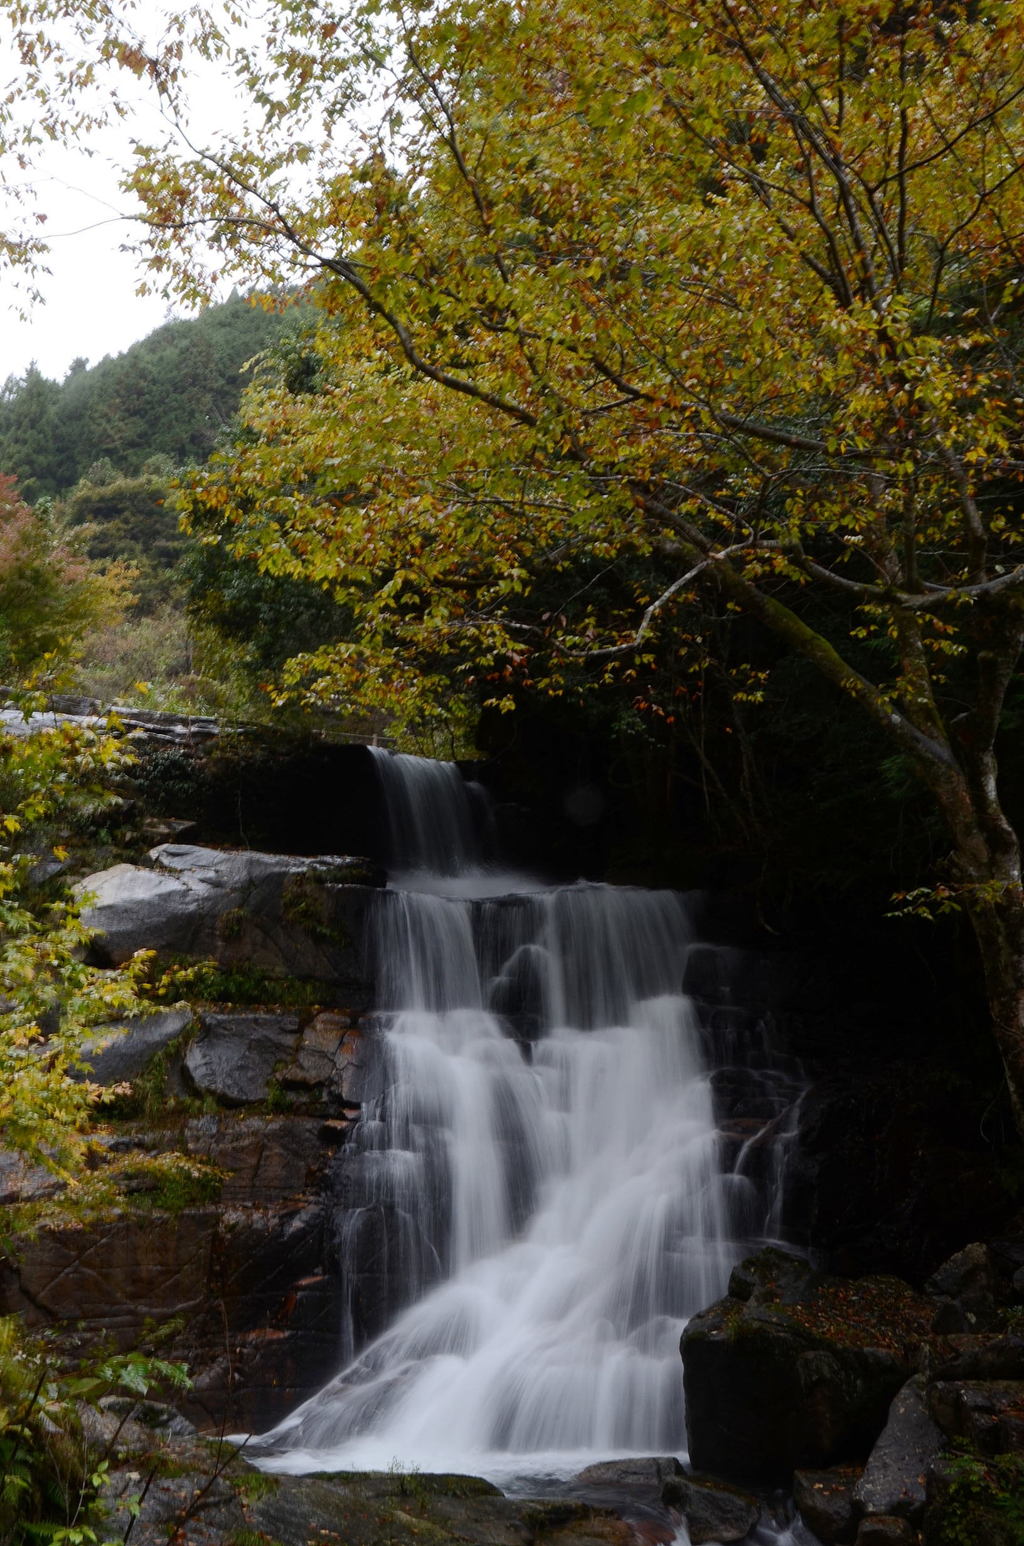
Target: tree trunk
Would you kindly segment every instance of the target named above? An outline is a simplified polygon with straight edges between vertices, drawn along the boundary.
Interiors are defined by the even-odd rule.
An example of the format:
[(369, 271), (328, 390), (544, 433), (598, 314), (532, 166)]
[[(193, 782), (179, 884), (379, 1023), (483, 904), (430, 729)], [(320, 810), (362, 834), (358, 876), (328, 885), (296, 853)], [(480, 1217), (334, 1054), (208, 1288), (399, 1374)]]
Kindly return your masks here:
[(994, 1038), (1001, 1058), (1017, 1129), (1024, 1138), (1024, 893), (1019, 839), (1002, 809), (996, 788), (994, 759), (989, 755), (972, 758), (968, 749), (960, 748), (961, 773), (929, 779), (953, 838), (959, 892), (978, 944)]
[(1024, 1138), (1024, 905), (1019, 895), (1014, 899), (977, 902), (967, 908), (980, 951), (994, 1038), (1003, 1063), (1011, 1103), (1018, 1130)]

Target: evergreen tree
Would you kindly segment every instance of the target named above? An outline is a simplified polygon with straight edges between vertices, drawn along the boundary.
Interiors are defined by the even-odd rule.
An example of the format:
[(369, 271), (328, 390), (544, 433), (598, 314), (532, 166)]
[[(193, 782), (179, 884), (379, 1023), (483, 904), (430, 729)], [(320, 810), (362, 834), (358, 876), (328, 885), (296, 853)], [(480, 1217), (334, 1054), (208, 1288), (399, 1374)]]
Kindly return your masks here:
[(63, 473), (56, 437), (60, 387), (47, 378), (32, 364), (22, 379), (9, 378), (0, 395), (0, 471), (16, 478), (24, 498), (30, 502), (58, 491)]

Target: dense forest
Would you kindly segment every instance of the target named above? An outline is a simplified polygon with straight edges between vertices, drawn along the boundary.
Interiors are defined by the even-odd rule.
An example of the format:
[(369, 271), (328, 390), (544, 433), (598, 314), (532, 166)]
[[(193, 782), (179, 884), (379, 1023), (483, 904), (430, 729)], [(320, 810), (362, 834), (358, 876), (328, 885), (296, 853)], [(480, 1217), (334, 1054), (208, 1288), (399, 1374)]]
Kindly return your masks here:
[(117, 357), (108, 357), (91, 367), (83, 360), (75, 361), (62, 383), (47, 379), (32, 365), (22, 378), (9, 378), (0, 390), (0, 472), (15, 477), (26, 501), (66, 494), (91, 473), (95, 484), (97, 470), (135, 477), (156, 457), (173, 467), (196, 466), (207, 459), (236, 413), (246, 379), (242, 368), (292, 324), (284, 308), (262, 307), (236, 293), (227, 303), (212, 305), (192, 320), (171, 320)]
[[(568, 53), (541, 0), (507, 38), (499, 16), (453, 34), (427, 16), (394, 42), (409, 68), (379, 77), (383, 112), (365, 155), (338, 159), (330, 130), (342, 99), (368, 89), (352, 59), (381, 24), (370, 7), (327, 35), (304, 5), (276, 12), (268, 40), (206, 36), (195, 47), (228, 50), (262, 127), (244, 147), (228, 139), (190, 157), (152, 147), (124, 177), (144, 213), (138, 253), (152, 284), (193, 303), (228, 274), (277, 296), (302, 283), (302, 319), (234, 299), (57, 385), (30, 371), (0, 402), (0, 465), (39, 524), (33, 550), (93, 564), (109, 612), (70, 643), (82, 686), (109, 700), (148, 691), (149, 703), (371, 724), (410, 744), (501, 747), (502, 724), (570, 727), (603, 764), (647, 770), (671, 831), (682, 808), (702, 810), (720, 852), (763, 856), (777, 884), (867, 886), (873, 903), (966, 918), (975, 934), (1011, 1098), (1024, 1080), (1024, 910), (1021, 901), (1018, 662), (1024, 630), (1019, 437), (1020, 325), (1014, 7), (884, 15), (885, 6), (854, 4), (839, 30), (816, 8), (777, 34), (754, 7), (698, 6), (699, 49), (679, 64), (674, 23), (651, 6), (649, 46), (598, 7)], [(188, 82), (176, 50), (160, 86), (172, 107)], [(73, 52), (36, 64), (80, 88)], [(262, 359), (243, 397), (238, 369), (254, 352)], [(841, 866), (842, 834), (855, 825), (864, 838)], [(323, 138), (295, 141), (293, 127), (320, 121)], [(287, 192), (289, 165), (319, 189)], [(652, 818), (644, 848), (666, 853)]]

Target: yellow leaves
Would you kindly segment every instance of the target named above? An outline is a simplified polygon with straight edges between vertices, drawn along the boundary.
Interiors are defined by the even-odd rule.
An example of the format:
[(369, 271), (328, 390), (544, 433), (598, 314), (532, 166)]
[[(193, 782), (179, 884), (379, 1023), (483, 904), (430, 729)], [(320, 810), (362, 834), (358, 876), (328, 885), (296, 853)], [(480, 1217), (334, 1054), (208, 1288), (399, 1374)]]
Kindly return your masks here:
[[(376, 94), (381, 131), (344, 167), (336, 156), (345, 105), (357, 85), (331, 21), (321, 61), (290, 6), (270, 6), (274, 81), (259, 81), (251, 48), (238, 59), (273, 109), (266, 141), (238, 147), (223, 166), (143, 155), (134, 186), (160, 218), (187, 207), (231, 265), (319, 264), (316, 388), (295, 393), (272, 363), (248, 396), (244, 438), (203, 471), (184, 499), (201, 542), (223, 541), (275, 573), (314, 577), (351, 608), (354, 652), (306, 662), (318, 693), (396, 704), (401, 689), (425, 695), (435, 659), (494, 670), (559, 638), (581, 656), (600, 639), (629, 639), (641, 607), (661, 592), (663, 550), (690, 526), (750, 582), (805, 588), (807, 554), (866, 584), (906, 563), (926, 583), (955, 585), (965, 576), (964, 501), (999, 475), (1017, 431), (999, 308), (1016, 302), (1011, 234), (1024, 224), (1021, 124), (1006, 95), (1015, 68), (986, 19), (959, 14), (940, 32), (928, 7), (894, 31), (881, 3), (764, 9), (747, 0), (633, 8), (543, 0), (475, 7), (471, 27), (456, 8), (402, 13), (384, 1), (346, 11), (344, 30), (394, 28), (378, 69), (364, 63), (359, 98)], [(203, 256), (187, 237), (154, 235), (159, 260), (191, 284)], [(634, 567), (650, 580), (623, 600), (621, 570)], [(282, 174), (299, 158), (308, 166), (300, 197)], [(1006, 515), (994, 497), (982, 512), (993, 533)], [(956, 642), (936, 632), (928, 651), (945, 654)], [(585, 613), (591, 586), (607, 614)], [(1024, 5), (1006, 0), (1019, 28)]]
[[(137, 1007), (133, 986), (138, 967), (119, 973), (101, 972), (82, 963), (84, 933), (73, 906), (68, 901), (51, 903), (45, 910), (29, 903), (28, 880), (36, 858), (30, 838), (33, 824), (52, 820), (56, 811), (65, 822), (79, 801), (95, 811), (104, 793), (98, 785), (111, 761), (123, 760), (124, 753), (105, 735), (65, 727), (0, 740), (5, 783), (14, 807), (0, 821), (11, 837), (23, 833), (24, 853), (8, 853), (0, 867), (0, 1120), (6, 1145), (45, 1165), (70, 1185), (85, 1154), (83, 1134), (95, 1103), (96, 1091), (72, 1075), (79, 1068), (81, 1039), (88, 1026), (115, 1019)], [(30, 693), (25, 699), (26, 710), (36, 705)], [(65, 851), (58, 845), (51, 851), (60, 859)]]

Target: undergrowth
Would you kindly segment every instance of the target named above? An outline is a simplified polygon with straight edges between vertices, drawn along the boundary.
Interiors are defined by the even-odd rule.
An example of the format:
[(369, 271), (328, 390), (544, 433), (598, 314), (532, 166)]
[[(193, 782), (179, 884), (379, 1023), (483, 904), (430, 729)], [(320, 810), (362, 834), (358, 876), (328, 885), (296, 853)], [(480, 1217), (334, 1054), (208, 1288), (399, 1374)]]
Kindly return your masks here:
[(154, 1390), (182, 1390), (190, 1383), (184, 1366), (138, 1352), (115, 1354), (104, 1353), (70, 1373), (57, 1370), (43, 1341), (32, 1338), (14, 1317), (0, 1319), (0, 1541), (5, 1546), (106, 1546), (99, 1498), (109, 1473), (113, 1439), (105, 1450), (88, 1432), (82, 1416), (89, 1409), (99, 1413), (102, 1398), (116, 1394), (140, 1399)]

